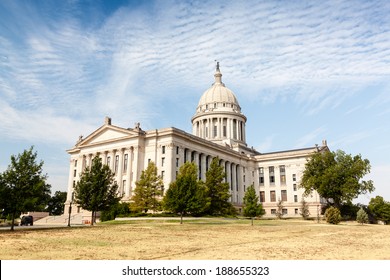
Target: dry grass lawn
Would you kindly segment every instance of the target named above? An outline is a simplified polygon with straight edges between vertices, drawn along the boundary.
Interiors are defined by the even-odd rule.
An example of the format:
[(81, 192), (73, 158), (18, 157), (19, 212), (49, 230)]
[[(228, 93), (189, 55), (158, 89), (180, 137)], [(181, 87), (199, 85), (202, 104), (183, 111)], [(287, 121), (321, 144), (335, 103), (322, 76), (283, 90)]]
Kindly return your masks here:
[(346, 223), (335, 226), (311, 221), (285, 220), (284, 221), (268, 220), (255, 221), (255, 226), (250, 226), (250, 221), (244, 220), (212, 219), (208, 220), (191, 220), (187, 219), (182, 226), (175, 220), (143, 220), (108, 223), (102, 223), (92, 227), (82, 227), (27, 230), (18, 230), (14, 232), (0, 231), (0, 259), (17, 260), (23, 259), (46, 260), (54, 259), (59, 260), (100, 260), (139, 259), (144, 260), (177, 259), (228, 260), (238, 259), (293, 260), (330, 259), (365, 260), (370, 259), (390, 259), (390, 226), (370, 225), (359, 225), (355, 223)]

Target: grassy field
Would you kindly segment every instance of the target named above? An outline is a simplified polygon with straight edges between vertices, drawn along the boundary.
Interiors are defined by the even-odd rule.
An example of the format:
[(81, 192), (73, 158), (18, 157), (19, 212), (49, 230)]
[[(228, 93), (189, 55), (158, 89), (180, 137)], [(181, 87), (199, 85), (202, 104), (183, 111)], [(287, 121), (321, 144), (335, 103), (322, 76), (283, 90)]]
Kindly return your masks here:
[(0, 231), (0, 259), (29, 259), (48, 260), (52, 259), (67, 260), (99, 260), (140, 259), (145, 260), (174, 259), (197, 259), (212, 260), (223, 259), (227, 260), (242, 259), (290, 260), (335, 259), (363, 260), (372, 259), (390, 259), (390, 226), (370, 225), (359, 225), (355, 223), (345, 223), (335, 226), (311, 221), (293, 220), (263, 220), (255, 221), (253, 228), (248, 220), (221, 219), (193, 220), (187, 219), (182, 226), (177, 220), (144, 220), (101, 223), (92, 227), (57, 228), (51, 229), (32, 229), (18, 230), (14, 232)]

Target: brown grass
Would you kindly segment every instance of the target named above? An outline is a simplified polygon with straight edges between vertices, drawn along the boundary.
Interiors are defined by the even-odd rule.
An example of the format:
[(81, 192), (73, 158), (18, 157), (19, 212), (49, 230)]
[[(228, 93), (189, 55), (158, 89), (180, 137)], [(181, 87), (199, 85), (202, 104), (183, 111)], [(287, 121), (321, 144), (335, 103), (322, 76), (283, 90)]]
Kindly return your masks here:
[(337, 226), (309, 221), (285, 220), (286, 221), (265, 220), (255, 221), (254, 227), (250, 226), (250, 222), (245, 220), (210, 219), (212, 220), (188, 220), (182, 225), (173, 220), (133, 221), (110, 223), (102, 223), (92, 227), (81, 227), (32, 230), (18, 230), (14, 232), (0, 231), (0, 259), (36, 259), (40, 260), (63, 259), (101, 260), (138, 259), (146, 260), (163, 259), (203, 259), (208, 260), (227, 259), (305, 260), (314, 259), (343, 259), (356, 260), (379, 259), (390, 259), (390, 227), (375, 225), (359, 225), (355, 223), (345, 223)]

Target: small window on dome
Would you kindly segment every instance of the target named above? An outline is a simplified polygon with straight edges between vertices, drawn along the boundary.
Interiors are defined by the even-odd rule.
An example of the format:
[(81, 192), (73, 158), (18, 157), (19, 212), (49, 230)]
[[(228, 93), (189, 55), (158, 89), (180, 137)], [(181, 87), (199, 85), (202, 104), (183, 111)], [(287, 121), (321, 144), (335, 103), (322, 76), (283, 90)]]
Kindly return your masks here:
[(227, 104), (223, 103), (223, 107), (225, 107), (225, 105)]
[(217, 103), (214, 103), (214, 108), (217, 108)]
[(206, 105), (206, 111), (208, 109), (208, 105)]

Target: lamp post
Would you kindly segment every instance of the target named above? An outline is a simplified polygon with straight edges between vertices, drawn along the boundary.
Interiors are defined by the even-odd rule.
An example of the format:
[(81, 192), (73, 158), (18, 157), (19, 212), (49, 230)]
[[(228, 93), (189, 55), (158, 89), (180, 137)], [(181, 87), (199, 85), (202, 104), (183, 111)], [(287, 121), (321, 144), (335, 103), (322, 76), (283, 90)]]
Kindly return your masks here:
[(71, 200), (69, 205), (69, 209), (68, 213), (69, 211), (68, 222), (68, 227), (70, 227), (70, 222), (71, 216), (72, 206), (74, 195), (73, 191), (72, 193)]
[[(317, 208), (317, 223), (320, 223), (320, 202), (321, 200), (317, 192), (316, 196)], [(317, 200), (318, 197), (318, 202)]]

